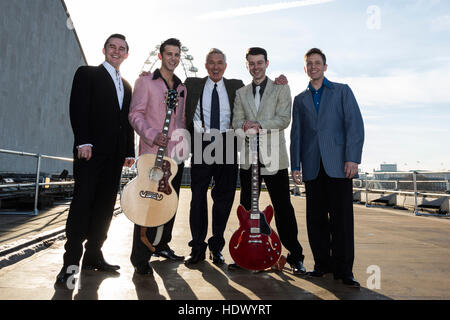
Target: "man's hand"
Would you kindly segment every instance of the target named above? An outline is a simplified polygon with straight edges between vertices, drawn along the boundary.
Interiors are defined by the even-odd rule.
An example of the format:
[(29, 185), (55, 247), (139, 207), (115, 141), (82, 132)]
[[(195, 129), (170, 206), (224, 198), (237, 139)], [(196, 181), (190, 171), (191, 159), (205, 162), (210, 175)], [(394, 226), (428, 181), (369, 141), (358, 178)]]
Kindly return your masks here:
[(282, 74), (278, 77), (274, 79), (276, 80), (273, 82), (277, 85), (287, 85), (288, 83), (288, 81), (286, 77)]
[(130, 168), (135, 162), (135, 159), (133, 158), (126, 158), (124, 162), (124, 165), (122, 166)]
[(242, 129), (246, 132), (250, 130), (251, 131), (247, 133), (251, 133), (255, 134), (258, 133), (260, 129), (262, 129), (259, 123), (260, 122), (246, 120), (243, 124)]
[(78, 159), (85, 159), (88, 161), (91, 159), (92, 155), (92, 147), (90, 146), (85, 146), (83, 147), (79, 147), (78, 150), (78, 155), (77, 153)]
[(164, 136), (162, 133), (158, 133), (153, 142), (155, 144), (161, 147), (167, 147), (168, 143), (170, 139), (169, 138)]
[(299, 185), (303, 182), (302, 179), (302, 175), (301, 171), (295, 170), (291, 172), (293, 180), (297, 185)]
[(345, 165), (344, 169), (346, 177), (346, 178), (351, 179), (358, 173), (358, 164), (353, 162), (345, 162)]
[(146, 71), (144, 71), (138, 76), (142, 77), (150, 75), (150, 72)]

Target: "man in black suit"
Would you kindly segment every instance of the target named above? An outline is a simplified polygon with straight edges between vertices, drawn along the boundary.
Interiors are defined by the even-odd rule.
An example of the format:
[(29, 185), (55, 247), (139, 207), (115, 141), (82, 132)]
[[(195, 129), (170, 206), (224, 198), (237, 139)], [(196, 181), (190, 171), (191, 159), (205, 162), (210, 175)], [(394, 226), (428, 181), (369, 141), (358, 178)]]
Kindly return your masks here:
[(128, 115), (132, 92), (131, 87), (120, 75), (119, 70), (121, 64), (128, 56), (129, 47), (124, 36), (119, 34), (114, 34), (109, 37), (105, 43), (103, 50), (105, 57), (105, 62), (97, 67), (83, 66), (78, 69), (74, 77), (70, 101), (70, 118), (74, 136), (74, 161), (73, 168), (75, 183), (73, 199), (71, 204), (66, 226), (66, 241), (63, 267), (57, 277), (57, 283), (66, 284), (71, 275), (78, 272), (78, 266), (83, 253), (83, 242), (87, 239), (82, 265), (82, 269), (105, 271), (117, 271), (120, 267), (105, 262), (101, 249), (106, 238), (111, 221), (120, 181), (122, 166), (131, 166), (134, 162), (134, 132), (128, 121)]
[[(192, 198), (190, 208), (190, 226), (192, 239), (189, 243), (191, 254), (185, 261), (186, 264), (195, 264), (205, 259), (206, 248), (209, 247), (211, 260), (217, 264), (221, 264), (225, 261), (221, 252), (225, 244), (223, 235), (230, 213), (234, 199), (236, 187), (238, 167), (234, 134), (231, 130), (231, 125), (235, 95), (236, 90), (244, 86), (241, 80), (222, 78), (227, 66), (225, 54), (221, 50), (213, 48), (207, 55), (205, 66), (208, 72), (208, 77), (202, 78), (187, 78), (185, 84), (187, 88), (186, 109), (186, 127), (190, 132), (192, 141), (191, 182)], [(212, 237), (205, 242), (208, 226), (207, 192), (212, 178), (215, 179), (211, 194), (213, 200), (212, 215)], [(210, 155), (209, 160), (203, 157), (204, 153)], [(213, 140), (216, 142), (217, 148), (212, 147)], [(215, 150), (204, 152), (206, 148)], [(215, 137), (210, 139), (207, 135)]]

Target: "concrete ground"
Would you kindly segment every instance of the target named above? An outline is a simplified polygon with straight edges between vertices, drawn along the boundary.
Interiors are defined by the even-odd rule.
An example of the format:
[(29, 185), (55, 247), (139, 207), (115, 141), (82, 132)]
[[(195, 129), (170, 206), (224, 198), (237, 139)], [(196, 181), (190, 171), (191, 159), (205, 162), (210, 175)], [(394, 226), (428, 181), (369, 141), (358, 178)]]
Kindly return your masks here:
[[(431, 217), (413, 216), (411, 212), (384, 208), (367, 208), (361, 205), (355, 205), (355, 251), (354, 276), (362, 284), (360, 289), (348, 288), (330, 276), (318, 279), (293, 275), (288, 266), (282, 271), (268, 271), (256, 273), (244, 270), (228, 270), (227, 265), (218, 267), (208, 259), (193, 267), (187, 267), (183, 263), (167, 261), (162, 258), (152, 258), (153, 276), (136, 275), (129, 260), (132, 240), (133, 224), (122, 214), (117, 215), (113, 220), (103, 251), (107, 261), (121, 266), (120, 271), (113, 273), (82, 271), (78, 276), (74, 290), (62, 290), (54, 287), (55, 278), (61, 267), (64, 241), (61, 237), (53, 239), (49, 248), (36, 250), (34, 254), (15, 263), (0, 267), (0, 300), (47, 300), (51, 299), (108, 300), (130, 300), (141, 299), (164, 300), (362, 300), (400, 300), (433, 299), (450, 300), (450, 220)], [(63, 228), (68, 204), (62, 204), (35, 217), (24, 217), (0, 216), (0, 253), (9, 250), (8, 256), (17, 255), (13, 247), (24, 243), (23, 238), (32, 238), (32, 234), (39, 235)], [(189, 256), (190, 250), (187, 244), (190, 239), (189, 219), (190, 189), (182, 189), (171, 245), (177, 254)], [(305, 223), (305, 197), (292, 197), (299, 228), (299, 239), (304, 249), (306, 268), (312, 270), (313, 260), (308, 241)], [(227, 242), (238, 227), (236, 212), (239, 196), (237, 191), (234, 204), (225, 235)], [(270, 203), (268, 193), (262, 192), (260, 202), (261, 208)], [(228, 264), (232, 261), (226, 245), (223, 253)], [(275, 229), (274, 220), (271, 224)]]

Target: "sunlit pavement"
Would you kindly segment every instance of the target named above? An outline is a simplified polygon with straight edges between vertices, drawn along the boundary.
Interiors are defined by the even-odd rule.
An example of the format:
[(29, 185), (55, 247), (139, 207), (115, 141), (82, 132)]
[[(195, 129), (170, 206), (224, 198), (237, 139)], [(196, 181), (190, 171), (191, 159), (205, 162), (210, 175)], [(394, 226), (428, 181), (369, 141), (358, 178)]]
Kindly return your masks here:
[[(133, 225), (122, 213), (114, 218), (103, 250), (106, 261), (122, 266), (118, 273), (109, 273), (93, 271), (83, 271), (77, 275), (74, 290), (54, 288), (55, 278), (61, 267), (64, 241), (59, 239), (50, 247), (14, 264), (0, 269), (0, 300), (47, 300), (51, 299), (116, 300), (152, 299), (157, 300), (280, 300), (393, 299), (450, 299), (450, 253), (449, 220), (429, 217), (415, 217), (411, 212), (381, 208), (367, 208), (361, 205), (355, 205), (355, 252), (354, 275), (361, 284), (361, 289), (349, 288), (329, 275), (319, 279), (293, 275), (288, 266), (282, 271), (253, 272), (244, 270), (228, 270), (227, 265), (232, 262), (226, 245), (223, 253), (228, 264), (218, 267), (208, 259), (193, 267), (187, 267), (183, 263), (167, 261), (163, 258), (152, 258), (153, 276), (136, 275), (129, 259), (131, 249)], [(179, 208), (176, 219), (171, 246), (177, 254), (188, 256), (191, 250), (187, 244), (190, 239), (189, 219), (190, 189), (182, 189)], [(304, 249), (305, 259), (304, 263), (309, 271), (313, 268), (313, 260), (307, 239), (305, 216), (305, 198), (292, 196), (299, 228), (299, 239)], [(236, 212), (239, 196), (238, 191), (225, 235), (227, 242), (238, 227)], [(270, 201), (267, 192), (262, 192), (260, 206), (265, 207)], [(274, 220), (270, 225), (275, 228)], [(288, 255), (285, 249), (282, 254)]]

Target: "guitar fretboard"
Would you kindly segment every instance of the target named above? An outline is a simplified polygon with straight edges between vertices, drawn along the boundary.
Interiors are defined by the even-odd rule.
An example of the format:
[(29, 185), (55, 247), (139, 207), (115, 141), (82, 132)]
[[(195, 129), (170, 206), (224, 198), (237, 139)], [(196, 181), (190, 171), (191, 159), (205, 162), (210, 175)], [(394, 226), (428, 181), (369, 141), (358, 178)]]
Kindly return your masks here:
[(251, 210), (250, 219), (257, 220), (257, 227), (252, 228), (251, 231), (253, 233), (260, 233), (260, 228), (259, 223), (260, 219), (259, 204), (259, 169), (258, 146), (258, 135), (251, 135), (249, 138), (249, 142), (252, 161), (251, 172), (252, 170), (251, 182), (252, 186), (251, 191)]
[[(164, 122), (163, 129), (161, 133), (166, 137), (168, 137), (169, 129), (171, 121), (172, 115), (174, 111), (177, 101), (178, 92), (175, 90), (169, 90), (167, 94), (167, 101), (166, 99), (167, 111), (166, 116)], [(159, 147), (158, 149), (157, 156), (155, 162), (155, 167), (162, 168), (163, 162), (163, 158), (165, 154), (167, 147)]]

